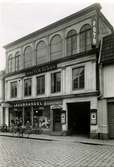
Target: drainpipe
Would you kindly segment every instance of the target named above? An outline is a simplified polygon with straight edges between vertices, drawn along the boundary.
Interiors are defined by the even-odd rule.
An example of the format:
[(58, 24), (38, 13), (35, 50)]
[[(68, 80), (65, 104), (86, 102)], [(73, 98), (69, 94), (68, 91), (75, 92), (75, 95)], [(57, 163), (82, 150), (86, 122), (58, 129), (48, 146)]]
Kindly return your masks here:
[(101, 39), (100, 48), (98, 61), (99, 73), (99, 85), (100, 95), (97, 97), (100, 98), (103, 96), (103, 73), (101, 59), (101, 55), (103, 42), (103, 38)]

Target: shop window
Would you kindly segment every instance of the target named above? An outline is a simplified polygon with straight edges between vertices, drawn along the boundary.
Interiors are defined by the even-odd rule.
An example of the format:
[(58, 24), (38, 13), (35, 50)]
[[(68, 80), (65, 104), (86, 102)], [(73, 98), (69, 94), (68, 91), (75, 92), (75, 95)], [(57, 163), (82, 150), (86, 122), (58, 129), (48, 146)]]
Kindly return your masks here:
[(50, 110), (49, 106), (43, 107), (45, 106), (41, 106), (39, 107), (34, 107), (33, 110), (34, 111), (33, 114), (33, 126), (34, 128), (49, 129), (50, 127)]
[(47, 61), (48, 53), (47, 55), (48, 51), (47, 53), (47, 47), (45, 42), (44, 41), (40, 41), (37, 46), (37, 64), (45, 63)]
[(42, 76), (37, 77), (37, 95), (44, 94), (45, 92), (45, 76), (44, 75)]
[(25, 79), (24, 82), (24, 96), (31, 96), (32, 82), (31, 78), (27, 79)]
[(25, 68), (33, 66), (32, 65), (32, 49), (29, 45), (28, 47), (26, 47), (24, 54), (24, 66)]
[(55, 35), (51, 40), (50, 48), (51, 56), (51, 60), (53, 60), (57, 59), (62, 58), (62, 50), (63, 46), (62, 39), (60, 35)]
[(56, 93), (61, 91), (61, 72), (55, 72), (57, 73), (52, 73), (51, 76), (51, 93)]
[(72, 30), (68, 32), (67, 37), (67, 56), (70, 56), (76, 54), (77, 50), (77, 34), (75, 30)]
[(82, 27), (80, 31), (80, 50), (81, 52), (86, 51), (91, 49), (92, 45), (92, 33), (91, 26), (88, 24), (87, 24), (83, 26)]
[(13, 82), (11, 82), (11, 98), (16, 98), (17, 96), (17, 81)]
[(81, 89), (84, 88), (84, 67), (78, 67), (80, 68), (76, 68), (72, 70), (72, 88), (73, 90), (77, 89)]

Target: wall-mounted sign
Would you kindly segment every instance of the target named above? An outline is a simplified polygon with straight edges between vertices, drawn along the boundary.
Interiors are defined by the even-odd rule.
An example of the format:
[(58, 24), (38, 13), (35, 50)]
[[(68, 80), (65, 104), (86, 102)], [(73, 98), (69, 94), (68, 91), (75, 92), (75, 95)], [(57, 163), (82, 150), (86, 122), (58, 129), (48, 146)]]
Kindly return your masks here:
[(97, 123), (97, 110), (96, 109), (92, 109), (91, 112), (90, 117), (91, 125), (96, 125)]
[(26, 71), (25, 74), (26, 72), (26, 76), (29, 76), (42, 73), (45, 72), (46, 72), (57, 69), (57, 64), (50, 64), (43, 66), (39, 67), (35, 67), (31, 69)]
[(65, 124), (66, 122), (66, 113), (64, 112), (62, 113), (61, 114), (61, 124)]
[(97, 28), (97, 23), (95, 17), (92, 21), (92, 45), (95, 46), (96, 44), (97, 38), (96, 40), (97, 36), (97, 30), (96, 26)]

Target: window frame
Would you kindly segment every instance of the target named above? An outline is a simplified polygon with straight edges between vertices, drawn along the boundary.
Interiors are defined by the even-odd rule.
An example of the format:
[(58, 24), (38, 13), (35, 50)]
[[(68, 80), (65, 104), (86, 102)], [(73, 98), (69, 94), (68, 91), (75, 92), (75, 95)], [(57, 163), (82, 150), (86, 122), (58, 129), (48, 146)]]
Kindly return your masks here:
[[(72, 68), (72, 91), (81, 90), (79, 89), (84, 89), (85, 87), (85, 66), (78, 66), (80, 67), (76, 67)], [(73, 79), (73, 70), (79, 70), (80, 69), (81, 71), (81, 67), (83, 70), (83, 75), (80, 75), (81, 73), (80, 71), (78, 75), (77, 78), (75, 76), (75, 79)], [(80, 85), (80, 77), (82, 77), (83, 76), (83, 86)], [(75, 80), (77, 79), (78, 80), (77, 83), (78, 86), (76, 87), (73, 85), (75, 84), (74, 81)]]
[[(51, 38), (50, 43), (50, 57), (51, 61), (56, 60), (62, 58), (63, 50), (63, 40), (60, 34), (56, 34)], [(56, 39), (55, 41), (56, 37), (58, 37), (60, 40), (60, 42), (57, 41), (55, 44)], [(56, 50), (52, 49), (56, 47), (57, 46)], [(60, 58), (55, 58), (55, 57), (59, 57)]]
[[(79, 39), (80, 45), (79, 44), (80, 48), (80, 52), (84, 51), (88, 51), (88, 50), (92, 49), (92, 28), (90, 24), (84, 24), (80, 29)], [(88, 48), (87, 42), (88, 38), (87, 37), (89, 31), (90, 39), (90, 43)], [(83, 40), (80, 38), (85, 38)], [(85, 27), (88, 26), (88, 28)], [(83, 47), (81, 46), (84, 45)]]
[[(70, 31), (68, 31), (68, 33), (67, 33), (67, 37), (66, 37), (66, 47), (67, 49), (66, 50), (67, 50), (67, 56), (71, 56), (77, 53), (77, 31), (75, 29), (71, 29)], [(75, 38), (75, 44), (76, 46), (74, 47), (74, 38)], [(76, 32), (74, 34), (69, 34), (73, 32)], [(70, 42), (70, 44), (68, 42)], [(71, 52), (69, 53), (69, 52)], [(70, 45), (70, 46), (69, 46)], [(76, 48), (75, 47), (76, 47)], [(70, 50), (70, 51), (69, 51)]]
[[(40, 61), (38, 61), (39, 58), (40, 60), (42, 56), (39, 56), (40, 54), (44, 56), (42, 57), (45, 57), (47, 61), (48, 54), (48, 50), (46, 42), (43, 40), (42, 40), (38, 42), (36, 46), (36, 64), (38, 65), (42, 64), (46, 62), (44, 59), (42, 63), (41, 59)], [(45, 52), (47, 52), (45, 56), (45, 54), (42, 54), (45, 49)], [(40, 44), (43, 43), (43, 47), (41, 48)], [(40, 62), (41, 60), (41, 64)], [(40, 51), (39, 52), (39, 50), (40, 50)], [(42, 52), (41, 53), (41, 51), (42, 51)]]
[[(13, 98), (17, 98), (17, 81), (12, 81), (14, 82), (10, 82), (10, 97)], [(14, 85), (13, 86), (13, 84), (14, 84)]]
[[(56, 71), (52, 73), (51, 72), (51, 94), (58, 93), (62, 92), (61, 91), (61, 81), (62, 83), (61, 76), (61, 71)], [(53, 75), (58, 75), (56, 74), (60, 74), (60, 81), (58, 81), (59, 83), (57, 83), (56, 79), (57, 80), (57, 78), (54, 79), (54, 81), (52, 81), (53, 78), (52, 77), (58, 77)], [(59, 87), (57, 87), (58, 85), (59, 84)], [(56, 86), (55, 84), (56, 81)], [(55, 87), (54, 88), (54, 86), (55, 86)]]
[[(25, 49), (24, 49), (24, 68), (29, 68), (32, 67), (32, 54), (33, 54), (33, 48), (30, 45), (25, 47)], [(26, 51), (28, 48), (30, 48), (30, 53), (29, 53), (29, 61), (28, 61), (28, 59), (26, 59)], [(28, 62), (30, 62), (28, 63)], [(27, 54), (28, 54), (28, 53)]]
[[(32, 78), (27, 78), (25, 79), (24, 80), (24, 97), (32, 96)], [(25, 83), (27, 80), (31, 82), (30, 83), (31, 84), (26, 87), (25, 86), (26, 83)], [(27, 83), (28, 85), (29, 83)]]
[[(36, 92), (37, 96), (45, 94), (45, 75), (39, 75), (41, 76), (37, 76), (36, 79)], [(40, 85), (41, 89), (39, 89), (40, 91), (38, 94), (38, 79), (41, 79), (40, 81)], [(44, 83), (42, 85), (41, 81), (42, 82), (42, 77), (44, 79)]]

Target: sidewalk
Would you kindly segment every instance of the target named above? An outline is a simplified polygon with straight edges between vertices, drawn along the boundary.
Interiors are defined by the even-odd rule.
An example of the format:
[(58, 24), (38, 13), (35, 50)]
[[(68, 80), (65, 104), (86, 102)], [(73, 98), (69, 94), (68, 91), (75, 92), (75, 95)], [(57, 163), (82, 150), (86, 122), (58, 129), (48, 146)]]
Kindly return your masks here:
[[(31, 134), (29, 137), (29, 139), (39, 140), (52, 141), (65, 142), (80, 143), (84, 144), (97, 145), (107, 145), (114, 146), (114, 140), (107, 140), (95, 139), (91, 139), (86, 137), (80, 136), (56, 136), (41, 134)], [(14, 134), (7, 132), (0, 132), (0, 136), (13, 137), (19, 137), (19, 135), (18, 134)], [(23, 138), (28, 138), (26, 133), (25, 135), (24, 133)]]

